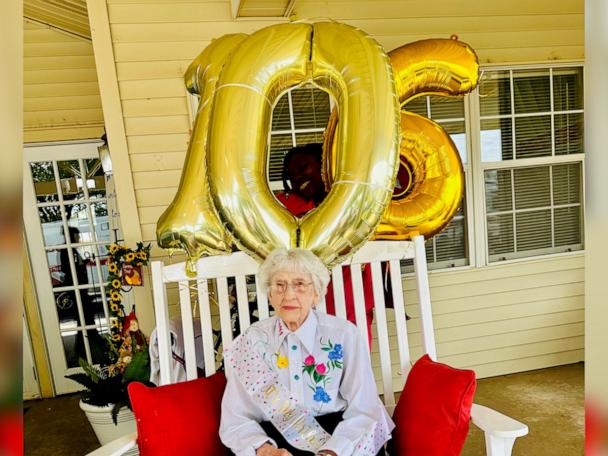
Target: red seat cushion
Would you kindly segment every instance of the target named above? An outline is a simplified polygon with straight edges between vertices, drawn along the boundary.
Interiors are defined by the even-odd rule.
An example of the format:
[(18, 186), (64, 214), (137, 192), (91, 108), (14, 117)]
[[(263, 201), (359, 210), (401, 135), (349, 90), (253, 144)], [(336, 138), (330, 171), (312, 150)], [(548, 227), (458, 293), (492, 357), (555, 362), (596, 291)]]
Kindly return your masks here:
[(471, 408), (476, 387), (475, 373), (471, 370), (460, 370), (431, 360), (426, 354), (416, 362), (408, 375), (406, 383), (393, 415), (396, 426), (390, 446), (392, 456), (460, 456), (468, 432)]
[(227, 380), (221, 371), (210, 377), (158, 387), (148, 387), (138, 382), (129, 383), (128, 390), (137, 425), (139, 450), (142, 456), (169, 455), (221, 455), (230, 454), (220, 441), (219, 430), (221, 411), (221, 401)]

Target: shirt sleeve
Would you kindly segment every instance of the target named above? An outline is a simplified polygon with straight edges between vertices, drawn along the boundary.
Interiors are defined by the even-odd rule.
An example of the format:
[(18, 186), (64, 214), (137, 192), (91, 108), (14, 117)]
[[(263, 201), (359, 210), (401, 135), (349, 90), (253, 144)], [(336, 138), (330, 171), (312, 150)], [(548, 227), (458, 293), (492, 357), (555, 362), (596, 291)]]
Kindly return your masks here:
[(220, 428), (220, 438), (224, 445), (231, 449), (236, 456), (255, 456), (257, 448), (268, 442), (277, 447), (276, 442), (268, 437), (259, 423), (264, 419), (264, 415), (251, 398), (235, 373), (235, 369), (228, 369), (227, 382), (222, 401)]
[(389, 438), (394, 425), (378, 396), (376, 385), (366, 344), (359, 335), (357, 330), (353, 328), (351, 339), (350, 350), (344, 349), (344, 368), (342, 380), (339, 391), (341, 395), (348, 403), (343, 415), (343, 419), (338, 425), (330, 438), (323, 447), (323, 449), (332, 450), (339, 456), (376, 454)]

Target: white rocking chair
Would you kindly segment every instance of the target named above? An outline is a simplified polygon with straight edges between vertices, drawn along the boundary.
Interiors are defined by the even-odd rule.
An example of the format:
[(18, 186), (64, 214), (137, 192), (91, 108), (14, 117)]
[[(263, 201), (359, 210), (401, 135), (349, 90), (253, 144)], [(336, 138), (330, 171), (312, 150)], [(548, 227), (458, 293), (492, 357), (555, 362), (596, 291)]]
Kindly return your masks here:
[[(399, 260), (414, 259), (424, 352), (433, 359), (437, 360), (424, 243), (423, 237), (417, 236), (413, 242), (399, 241), (374, 241), (366, 243), (350, 260), (332, 269), (337, 317), (347, 318), (343, 287), (342, 266), (350, 264), (351, 268), (357, 325), (363, 336), (367, 339), (367, 330), (363, 294), (361, 264), (371, 263), (377, 332), (377, 342), (381, 371), (379, 387), (386, 409), (392, 414), (395, 407), (395, 384), (402, 388), (411, 367), (411, 362)], [(184, 341), (186, 375), (188, 380), (197, 378), (197, 368), (191, 299), (191, 289), (197, 290), (204, 357), (205, 374), (209, 376), (216, 372), (218, 361), (214, 348), (209, 288), (209, 280), (216, 289), (222, 341), (228, 344), (233, 338), (228, 277), (235, 278), (238, 315), (238, 327), (244, 330), (250, 325), (250, 314), (246, 276), (254, 276), (257, 284), (258, 263), (243, 252), (238, 252), (228, 255), (206, 257), (198, 261), (196, 278), (186, 276), (184, 263), (164, 266), (162, 262), (152, 262), (152, 281), (157, 328), (161, 384), (173, 383), (171, 364), (173, 360), (171, 352), (167, 292), (167, 284), (178, 284)], [(529, 433), (526, 425), (484, 406), (473, 404), (470, 420), (485, 433), (486, 452), (488, 456), (510, 456), (515, 439)], [(389, 338), (389, 324), (385, 305), (381, 262), (389, 262), (394, 312), (394, 321), (398, 358), (392, 361), (390, 353), (396, 351)], [(124, 454), (136, 446), (136, 434), (130, 434), (114, 441), (93, 452), (89, 456), (116, 456)], [(258, 316), (261, 320), (270, 316), (267, 297), (258, 292), (257, 297)], [(317, 308), (325, 312), (325, 302), (321, 302)], [(393, 377), (394, 362), (397, 376)]]

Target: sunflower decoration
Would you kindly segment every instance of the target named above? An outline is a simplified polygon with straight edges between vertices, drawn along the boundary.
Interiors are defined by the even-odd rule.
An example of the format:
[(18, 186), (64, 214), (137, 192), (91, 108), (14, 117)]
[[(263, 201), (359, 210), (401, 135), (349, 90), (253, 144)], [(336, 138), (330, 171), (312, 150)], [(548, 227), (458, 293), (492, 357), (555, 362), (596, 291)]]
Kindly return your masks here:
[[(134, 250), (130, 248), (116, 244), (112, 244), (107, 247), (109, 254), (108, 260), (107, 295), (109, 302), (110, 317), (112, 322), (110, 339), (114, 348), (111, 352), (118, 353), (119, 348), (123, 343), (123, 333), (122, 329), (126, 313), (123, 305), (122, 293), (130, 289), (123, 290), (123, 285), (134, 285), (141, 284), (141, 267), (148, 264), (151, 245), (145, 245), (140, 242)], [(139, 282), (135, 280), (134, 274), (139, 274), (138, 278)]]

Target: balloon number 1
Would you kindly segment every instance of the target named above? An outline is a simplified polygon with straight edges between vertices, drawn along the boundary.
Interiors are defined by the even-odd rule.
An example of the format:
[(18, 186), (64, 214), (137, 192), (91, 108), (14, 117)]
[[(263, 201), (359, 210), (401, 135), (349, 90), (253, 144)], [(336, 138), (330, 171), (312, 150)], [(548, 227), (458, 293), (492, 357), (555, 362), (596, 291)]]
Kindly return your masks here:
[[(424, 117), (408, 131), (410, 116), (400, 114), (400, 100), (433, 90), (426, 79), (419, 80), (420, 66), (410, 62), (403, 67), (414, 73), (394, 71), (395, 56), (388, 57), (378, 43), (361, 31), (345, 24), (332, 23), (284, 24), (268, 27), (250, 35), (227, 35), (212, 42), (189, 67), (185, 76), (188, 89), (200, 96), (200, 103), (177, 195), (158, 221), (157, 236), (160, 247), (184, 249), (192, 262), (202, 255), (230, 252), (232, 243), (260, 260), (277, 247), (300, 247), (312, 249), (329, 267), (341, 262), (372, 236), (378, 227), (402, 222), (390, 216), (395, 178), (406, 160), (403, 150), (417, 150), (411, 131), (427, 132), (426, 150), (441, 148), (444, 143), (456, 149), (441, 128)], [(267, 183), (267, 148), (272, 110), (277, 100), (288, 88), (310, 82), (328, 93), (336, 100), (337, 108), (326, 134), (326, 168), (325, 178), (331, 189), (321, 205), (301, 219), (294, 217), (275, 199)], [(452, 80), (477, 71), (477, 67), (458, 73), (451, 67)], [(415, 52), (401, 52), (400, 59), (418, 58)], [(428, 163), (428, 156), (411, 154), (420, 163)], [(458, 90), (447, 90), (446, 94), (462, 93), (464, 84), (460, 81)], [(458, 162), (450, 163), (448, 167), (460, 170)], [(452, 184), (452, 192), (461, 192), (462, 188)], [(444, 75), (437, 75), (443, 82), (450, 80)]]

